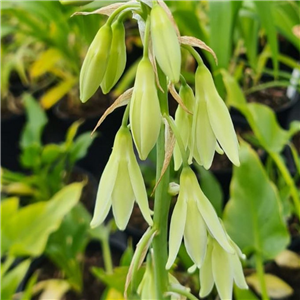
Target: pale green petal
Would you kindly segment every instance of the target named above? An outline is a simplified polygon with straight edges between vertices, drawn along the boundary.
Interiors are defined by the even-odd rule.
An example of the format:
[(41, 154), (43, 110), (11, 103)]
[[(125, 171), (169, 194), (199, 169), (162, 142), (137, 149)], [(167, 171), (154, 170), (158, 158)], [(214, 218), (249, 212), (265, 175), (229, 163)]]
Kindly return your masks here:
[(210, 72), (204, 64), (197, 68), (196, 75), (196, 97), (197, 95), (197, 89), (201, 90), (203, 88), (207, 105), (207, 110), (210, 123), (215, 136), (224, 151), (228, 157), (235, 165), (239, 166), (238, 143), (237, 138), (234, 129), (229, 112), (224, 102), (217, 92), (212, 76)]
[(224, 153), (223, 149), (222, 149), (218, 143), (217, 141), (216, 144), (216, 152), (221, 155), (225, 154)]
[(212, 205), (200, 188), (195, 174), (191, 170), (193, 181), (193, 185), (194, 197), (198, 200), (197, 202), (198, 208), (211, 234), (220, 244), (226, 251), (230, 253), (234, 253), (234, 249), (230, 244), (225, 232), (221, 225), (217, 215)]
[(179, 170), (180, 166), (181, 168), (182, 162), (182, 158), (180, 150), (177, 142), (176, 142), (173, 153), (174, 165), (174, 169), (175, 171)]
[(186, 249), (189, 255), (198, 268), (200, 268), (203, 262), (206, 250), (207, 240), (207, 234), (206, 225), (201, 215), (198, 210), (196, 202), (192, 199), (187, 200), (187, 215), (188, 217), (186, 221), (184, 233), (184, 240)]
[(217, 288), (218, 293), (221, 299), (222, 300), (231, 300), (232, 298), (233, 280), (233, 276), (229, 259), (228, 254), (215, 240), (214, 243), (212, 253), (212, 268), (214, 280)]
[(222, 148), (228, 157), (235, 165), (239, 166), (240, 164), (239, 160), (238, 147), (238, 143), (236, 135), (231, 119), (229, 112), (223, 100), (218, 94), (216, 89), (209, 94), (207, 102), (207, 109), (211, 126), (216, 137)]
[(214, 280), (212, 270), (212, 251), (213, 247), (212, 242), (208, 242), (207, 246), (206, 255), (202, 266), (199, 273), (200, 277), (200, 291), (199, 296), (202, 298), (206, 297), (212, 290), (214, 285)]
[(108, 162), (102, 174), (99, 184), (93, 218), (90, 224), (91, 227), (93, 228), (100, 225), (105, 219), (108, 213), (112, 203), (111, 197), (118, 171), (118, 163), (116, 160), (114, 155), (112, 154), (110, 157)]
[(244, 289), (248, 289), (248, 286), (245, 280), (245, 279), (242, 266), (237, 254), (236, 253), (234, 254), (228, 254), (229, 258), (230, 258), (230, 262), (232, 269), (233, 273), (233, 277), (236, 284), (239, 288)]
[(198, 136), (196, 134), (196, 130), (198, 127), (198, 119), (197, 117), (199, 109), (199, 107), (196, 103), (195, 108), (195, 110), (192, 125), (192, 129), (190, 142), (191, 146), (189, 158), (189, 164), (193, 163), (192, 162), (193, 157), (199, 165), (203, 165), (201, 159), (198, 148), (198, 143), (197, 145), (198, 140)]
[(112, 203), (113, 213), (117, 227), (121, 230), (125, 229), (127, 225), (133, 208), (134, 202), (134, 194), (132, 188), (128, 171), (128, 160), (123, 160), (119, 162), (119, 167), (114, 189), (112, 195)]
[(184, 198), (185, 195), (182, 195), (182, 191), (180, 191), (177, 202), (174, 209), (171, 220), (170, 228), (169, 241), (169, 255), (168, 260), (166, 265), (166, 269), (170, 269), (175, 260), (180, 247), (184, 231), (186, 219), (187, 206), (186, 202)]
[(129, 175), (135, 199), (138, 204), (142, 214), (144, 218), (151, 227), (153, 223), (151, 216), (151, 212), (149, 208), (148, 198), (147, 195), (144, 181), (139, 167), (133, 152), (133, 149), (132, 151), (129, 155), (129, 163), (128, 165)]

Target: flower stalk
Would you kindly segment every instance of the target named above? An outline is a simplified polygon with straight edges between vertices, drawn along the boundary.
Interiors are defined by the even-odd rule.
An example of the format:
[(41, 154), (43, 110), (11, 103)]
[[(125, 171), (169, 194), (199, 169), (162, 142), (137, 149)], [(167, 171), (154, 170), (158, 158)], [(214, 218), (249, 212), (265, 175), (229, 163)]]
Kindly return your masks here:
[[(168, 272), (164, 267), (167, 261), (167, 243), (168, 217), (171, 198), (168, 192), (170, 167), (168, 167), (159, 184), (155, 192), (154, 211), (154, 225), (157, 229), (158, 233), (153, 240), (155, 281), (156, 285), (156, 299), (170, 299), (164, 295), (168, 289), (169, 285)], [(165, 134), (164, 125), (162, 125), (157, 143), (156, 180), (159, 180), (165, 156)], [(164, 93), (160, 92), (158, 95), (161, 107), (166, 112), (168, 111), (167, 92), (167, 81), (165, 76), (158, 65), (158, 72), (160, 84), (164, 91)]]

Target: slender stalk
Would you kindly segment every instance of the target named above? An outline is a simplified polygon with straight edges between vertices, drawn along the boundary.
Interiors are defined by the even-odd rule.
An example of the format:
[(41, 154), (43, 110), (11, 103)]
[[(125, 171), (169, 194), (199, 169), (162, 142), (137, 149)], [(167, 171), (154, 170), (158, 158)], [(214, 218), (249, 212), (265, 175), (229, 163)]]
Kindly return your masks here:
[(102, 249), (103, 255), (104, 264), (106, 272), (106, 273), (111, 274), (113, 273), (113, 266), (111, 254), (109, 246), (109, 235), (106, 234), (104, 238), (102, 239), (101, 240)]
[(192, 56), (194, 57), (198, 64), (198, 65), (202, 65), (203, 63), (203, 61), (201, 57), (197, 51), (191, 46), (187, 45), (182, 45), (182, 47), (189, 51)]
[[(168, 219), (169, 210), (171, 198), (168, 193), (169, 177), (169, 167), (164, 174), (155, 192), (154, 213), (154, 225), (157, 229), (158, 233), (154, 238), (152, 243), (154, 252), (153, 256), (154, 260), (155, 283), (156, 289), (156, 299), (168, 299), (170, 298), (163, 295), (167, 292), (169, 286), (168, 273), (165, 268), (167, 260), (167, 241)], [(161, 170), (163, 165), (165, 154), (165, 140), (164, 125), (162, 125), (157, 144), (157, 153), (156, 176), (156, 180), (160, 179)], [(164, 91), (164, 93), (159, 91), (158, 95), (160, 102), (162, 113), (168, 113), (167, 84), (166, 77), (158, 66), (158, 73), (160, 84)]]
[(272, 158), (276, 165), (280, 171), (286, 183), (289, 187), (291, 192), (292, 200), (293, 198), (296, 213), (299, 218), (300, 218), (300, 202), (297, 189), (294, 183), (293, 179), (290, 174), (283, 161), (278, 153), (273, 152), (269, 152), (269, 154)]
[(140, 4), (134, 4), (130, 3), (132, 4), (125, 4), (122, 6), (116, 9), (109, 17), (106, 24), (111, 25), (113, 21), (118, 14), (126, 9), (130, 8), (131, 9), (136, 9), (140, 8)]
[(127, 105), (123, 115), (122, 122), (121, 126), (127, 128), (128, 121), (129, 117), (129, 107), (130, 103), (129, 101), (128, 105)]
[(267, 292), (266, 284), (264, 276), (264, 270), (262, 258), (260, 254), (255, 254), (256, 268), (259, 280), (260, 283), (262, 300), (270, 300), (270, 299)]
[(145, 30), (144, 38), (143, 42), (144, 40), (143, 51), (143, 57), (148, 58), (149, 46), (148, 47), (149, 43), (150, 29), (150, 17), (148, 16), (146, 21)]

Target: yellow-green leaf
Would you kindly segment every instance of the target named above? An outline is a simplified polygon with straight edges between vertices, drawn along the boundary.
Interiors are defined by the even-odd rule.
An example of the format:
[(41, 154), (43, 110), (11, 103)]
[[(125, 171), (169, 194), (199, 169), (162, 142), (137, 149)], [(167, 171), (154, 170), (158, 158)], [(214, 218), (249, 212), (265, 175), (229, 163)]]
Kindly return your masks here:
[(29, 70), (30, 76), (33, 78), (39, 77), (43, 75), (49, 71), (58, 61), (62, 59), (61, 53), (56, 49), (52, 48), (50, 48), (41, 54), (35, 61), (32, 65)]
[(70, 78), (65, 80), (58, 84), (54, 87), (47, 91), (43, 96), (40, 101), (42, 106), (46, 109), (48, 109), (54, 105), (56, 103), (65, 95), (71, 90), (77, 80), (78, 79), (76, 79), (72, 77)]

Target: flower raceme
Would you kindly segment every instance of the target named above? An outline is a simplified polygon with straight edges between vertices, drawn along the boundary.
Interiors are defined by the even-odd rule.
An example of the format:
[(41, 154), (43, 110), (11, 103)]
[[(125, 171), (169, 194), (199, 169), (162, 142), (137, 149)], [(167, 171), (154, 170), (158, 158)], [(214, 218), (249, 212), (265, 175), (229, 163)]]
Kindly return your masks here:
[(212, 163), (215, 151), (220, 152), (224, 151), (233, 164), (239, 166), (238, 143), (232, 122), (227, 108), (224, 102), (219, 95), (216, 89), (211, 73), (204, 64), (198, 66), (195, 76), (195, 90), (196, 101), (195, 112), (193, 118), (193, 126), (192, 130), (193, 140), (193, 145), (191, 150), (191, 154), (199, 164), (204, 166), (204, 168), (209, 169)]
[(153, 46), (154, 54), (156, 58), (159, 65), (164, 73), (168, 76), (169, 80), (174, 83), (178, 82), (180, 77), (181, 61), (181, 56), (180, 45), (177, 36), (176, 32), (172, 23), (168, 16), (164, 10), (160, 5), (156, 3), (153, 6), (150, 17), (151, 25), (151, 34)]
[(83, 103), (87, 101), (96, 91), (99, 87), (104, 77), (108, 61), (111, 46), (112, 38), (112, 30), (110, 25), (106, 24), (100, 28), (90, 46), (87, 53), (82, 66), (80, 74), (80, 98)]
[(203, 298), (207, 296), (211, 291), (215, 283), (219, 295), (222, 300), (228, 300), (232, 299), (232, 296), (233, 280), (239, 288), (244, 289), (248, 289), (248, 287), (244, 277), (242, 266), (239, 257), (245, 259), (244, 255), (241, 252), (237, 245), (228, 237), (230, 243), (234, 249), (234, 253), (229, 253), (225, 251), (215, 239), (210, 237), (208, 240), (206, 255), (202, 266), (199, 273), (200, 277), (200, 283), (201, 287), (199, 296)]
[(147, 195), (143, 178), (136, 159), (133, 148), (131, 136), (128, 128), (122, 126), (116, 135), (112, 153), (101, 177), (98, 189), (95, 209), (93, 218), (91, 222), (91, 227), (95, 227), (101, 224), (105, 219), (112, 205), (112, 207), (114, 217), (117, 226), (120, 230), (124, 230), (127, 224), (132, 211), (135, 199), (138, 204), (145, 219), (150, 226), (153, 224), (151, 217), (151, 212), (149, 208)]
[(130, 103), (130, 124), (133, 137), (140, 159), (145, 160), (157, 141), (161, 125), (161, 121), (162, 119), (155, 81), (154, 73), (151, 62), (147, 57), (143, 57), (138, 66), (136, 76), (132, 97)]
[(184, 167), (180, 177), (180, 188), (177, 202), (174, 209), (171, 219), (169, 245), (169, 256), (166, 266), (167, 270), (171, 267), (176, 257), (183, 237), (186, 249), (189, 255), (197, 267), (200, 268), (203, 263), (206, 251), (207, 239), (208, 231), (220, 244), (223, 249), (229, 253), (233, 253), (234, 251), (220, 222), (212, 205), (202, 191), (199, 185), (195, 173), (188, 167)]

